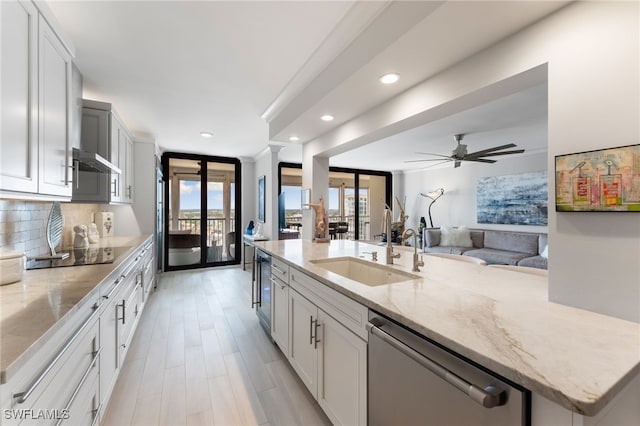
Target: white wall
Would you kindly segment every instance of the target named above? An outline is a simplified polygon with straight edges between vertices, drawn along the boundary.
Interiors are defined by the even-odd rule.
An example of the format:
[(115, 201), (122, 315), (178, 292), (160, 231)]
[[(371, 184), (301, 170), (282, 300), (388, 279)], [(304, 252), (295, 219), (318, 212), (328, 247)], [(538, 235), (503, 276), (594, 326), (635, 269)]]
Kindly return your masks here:
[[(635, 2), (601, 2), (575, 2), (525, 30), (479, 53), (313, 141), (304, 148), (318, 155), (329, 155), (354, 146), (358, 146), (416, 125), (425, 123), (491, 99), (491, 95), (505, 95), (540, 82), (527, 80), (529, 70), (546, 73), (549, 91), (549, 123), (547, 168), (554, 170), (554, 155), (640, 143), (640, 56), (639, 3)], [(640, 322), (640, 214), (602, 213), (556, 213), (552, 207), (549, 216), (549, 296), (550, 300)], [(554, 191), (549, 191), (550, 206), (554, 201)], [(556, 180), (551, 175), (550, 188)]]
[(254, 224), (258, 225), (258, 207), (257, 203), (258, 197), (258, 190), (257, 181), (261, 176), (265, 176), (266, 180), (265, 195), (266, 199), (265, 214), (265, 223), (262, 224), (262, 234), (269, 239), (278, 239), (278, 190), (277, 192), (278, 181), (277, 170), (279, 146), (270, 146), (257, 156), (255, 164), (254, 191), (253, 191), (255, 203), (253, 214), (246, 220), (254, 220)]
[(157, 191), (156, 160), (156, 147), (154, 142), (142, 142), (136, 141), (134, 144), (134, 170), (133, 193), (133, 210), (141, 232), (145, 234), (153, 234), (155, 231), (156, 219), (156, 195)]
[(480, 178), (547, 170), (547, 153), (538, 153), (512, 158), (504, 158), (493, 164), (470, 163), (464, 162), (459, 168), (455, 168), (451, 165), (443, 168), (407, 172), (397, 177), (403, 180), (403, 185), (407, 202), (408, 226), (417, 229), (420, 217), (424, 216), (429, 227), (428, 206), (431, 200), (420, 195), (421, 192), (428, 192), (443, 187), (445, 191), (444, 195), (434, 203), (431, 210), (434, 226), (446, 225), (451, 226), (465, 225), (469, 227), (476, 227), (486, 229), (497, 229), (530, 232), (547, 232), (547, 226), (494, 225), (477, 223), (476, 196), (477, 183)]
[(250, 220), (254, 220), (256, 224), (257, 216), (257, 209), (256, 205), (257, 199), (256, 165), (253, 159), (241, 157), (241, 198), (242, 196), (241, 205), (241, 231), (244, 233)]

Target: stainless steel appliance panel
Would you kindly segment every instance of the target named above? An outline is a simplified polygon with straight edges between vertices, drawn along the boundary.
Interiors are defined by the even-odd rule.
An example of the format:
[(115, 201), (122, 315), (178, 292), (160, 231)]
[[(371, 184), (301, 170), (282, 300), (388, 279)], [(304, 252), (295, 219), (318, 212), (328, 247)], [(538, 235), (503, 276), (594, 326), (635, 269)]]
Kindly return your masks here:
[(256, 312), (261, 324), (270, 336), (271, 316), (271, 256), (257, 249), (256, 254), (256, 268), (255, 266), (256, 279), (254, 293), (254, 299), (251, 304), (256, 307)]
[(461, 426), (510, 426), (530, 424), (530, 392), (513, 385), (443, 349), (426, 339), (373, 312), (369, 321), (368, 372), (368, 417), (370, 426), (406, 425)]

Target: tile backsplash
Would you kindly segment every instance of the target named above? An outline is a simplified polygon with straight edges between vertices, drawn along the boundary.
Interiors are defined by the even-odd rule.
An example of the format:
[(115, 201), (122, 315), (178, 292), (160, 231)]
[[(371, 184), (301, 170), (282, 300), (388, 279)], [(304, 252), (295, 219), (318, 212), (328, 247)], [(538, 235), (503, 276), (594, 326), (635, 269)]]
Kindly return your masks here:
[[(0, 200), (0, 249), (25, 252), (30, 257), (50, 252), (46, 237), (46, 227), (49, 214), (53, 202), (13, 200)], [(62, 241), (58, 248), (73, 246), (73, 226), (80, 224), (87, 225), (93, 221), (93, 214), (101, 211), (101, 206), (96, 204), (82, 204), (60, 203), (64, 222)]]
[(52, 204), (51, 202), (47, 202), (12, 200), (0, 200), (0, 249), (25, 252), (29, 256), (45, 253), (49, 252), (46, 236), (46, 226), (48, 217)]

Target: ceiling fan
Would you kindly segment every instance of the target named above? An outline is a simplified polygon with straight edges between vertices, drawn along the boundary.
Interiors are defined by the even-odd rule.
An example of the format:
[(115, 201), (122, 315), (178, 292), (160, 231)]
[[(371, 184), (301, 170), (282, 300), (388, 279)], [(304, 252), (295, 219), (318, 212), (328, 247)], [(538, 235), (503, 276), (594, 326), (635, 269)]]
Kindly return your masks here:
[(451, 155), (445, 155), (419, 152), (415, 154), (424, 155), (431, 155), (439, 158), (412, 160), (408, 160), (404, 163), (417, 162), (440, 161), (435, 165), (453, 161), (454, 163), (454, 169), (460, 166), (462, 161), (466, 161), (486, 163), (495, 163), (497, 160), (486, 158), (489, 157), (513, 154), (524, 153), (525, 149), (510, 150), (506, 150), (518, 146), (512, 143), (494, 147), (478, 151), (472, 153), (468, 153), (467, 146), (466, 144), (460, 144), (465, 134), (455, 134), (454, 138), (457, 144)]

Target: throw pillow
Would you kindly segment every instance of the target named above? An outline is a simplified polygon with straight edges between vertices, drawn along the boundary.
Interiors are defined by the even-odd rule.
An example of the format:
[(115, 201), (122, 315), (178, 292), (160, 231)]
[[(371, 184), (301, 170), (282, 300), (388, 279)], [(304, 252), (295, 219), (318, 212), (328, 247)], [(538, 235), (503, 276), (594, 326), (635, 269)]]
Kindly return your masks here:
[(441, 226), (441, 238), (440, 245), (443, 246), (469, 247), (473, 247), (472, 241), (470, 235), (470, 230), (463, 226), (456, 228), (445, 226)]
[(546, 245), (544, 249), (540, 255), (545, 258), (548, 258), (548, 245)]

